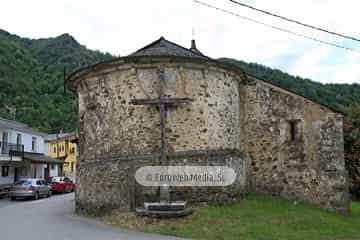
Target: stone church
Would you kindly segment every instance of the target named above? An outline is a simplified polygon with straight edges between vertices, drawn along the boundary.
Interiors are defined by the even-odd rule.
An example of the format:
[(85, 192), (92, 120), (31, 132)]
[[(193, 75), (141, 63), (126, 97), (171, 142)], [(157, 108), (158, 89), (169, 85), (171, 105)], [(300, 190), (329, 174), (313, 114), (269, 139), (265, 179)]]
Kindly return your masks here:
[[(197, 49), (193, 40), (190, 48), (185, 48), (162, 38), (127, 56), (111, 60), (78, 70), (69, 76), (66, 81), (67, 87), (77, 94), (80, 156), (77, 167), (76, 210), (82, 213), (100, 215), (115, 209), (133, 209), (147, 201), (158, 201), (159, 188), (140, 186), (133, 177), (138, 167), (159, 165), (162, 151), (166, 151), (167, 165), (226, 166), (233, 168), (236, 173), (236, 180), (232, 185), (225, 187), (170, 187), (169, 192), (171, 200), (185, 200), (189, 202), (207, 202), (212, 201), (227, 202), (241, 199), (248, 192), (264, 193), (298, 201), (304, 201), (329, 210), (345, 213), (349, 211), (349, 195), (347, 175), (344, 162), (343, 135), (343, 114), (264, 80), (257, 79), (238, 68), (207, 57)], [(151, 99), (159, 99), (159, 86), (163, 82), (163, 94), (166, 114), (165, 124), (161, 120), (158, 106), (151, 105)], [(148, 104), (140, 105), (132, 104), (139, 99), (149, 99)], [(190, 99), (187, 103), (172, 105), (176, 99)], [(162, 145), (162, 131), (166, 134)]]

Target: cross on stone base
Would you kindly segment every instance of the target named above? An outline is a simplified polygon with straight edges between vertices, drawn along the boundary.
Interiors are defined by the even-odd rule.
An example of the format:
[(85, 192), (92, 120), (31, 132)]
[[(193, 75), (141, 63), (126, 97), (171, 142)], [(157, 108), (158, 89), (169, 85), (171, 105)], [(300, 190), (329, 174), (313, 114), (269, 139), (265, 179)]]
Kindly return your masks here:
[[(161, 148), (160, 157), (161, 155), (160, 164), (162, 166), (167, 166), (167, 160), (166, 137), (166, 133), (165, 129), (166, 119), (166, 106), (175, 106), (181, 104), (191, 103), (193, 99), (187, 98), (165, 98), (164, 93), (164, 86), (165, 80), (164, 75), (164, 71), (160, 69), (159, 75), (159, 79), (158, 98), (152, 99), (135, 99), (131, 101), (131, 104), (138, 105), (147, 105), (159, 107), (160, 115), (161, 144)], [(160, 186), (160, 202), (170, 202), (169, 186), (165, 185)]]

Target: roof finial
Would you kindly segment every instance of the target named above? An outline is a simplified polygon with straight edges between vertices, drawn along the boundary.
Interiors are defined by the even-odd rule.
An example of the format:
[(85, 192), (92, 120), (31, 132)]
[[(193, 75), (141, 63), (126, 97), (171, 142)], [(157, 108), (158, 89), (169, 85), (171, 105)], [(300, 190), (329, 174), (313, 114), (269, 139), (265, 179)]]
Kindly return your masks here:
[(192, 35), (191, 46), (190, 51), (196, 52), (199, 53), (201, 52), (196, 48), (195, 36), (195, 32), (193, 27), (192, 29)]

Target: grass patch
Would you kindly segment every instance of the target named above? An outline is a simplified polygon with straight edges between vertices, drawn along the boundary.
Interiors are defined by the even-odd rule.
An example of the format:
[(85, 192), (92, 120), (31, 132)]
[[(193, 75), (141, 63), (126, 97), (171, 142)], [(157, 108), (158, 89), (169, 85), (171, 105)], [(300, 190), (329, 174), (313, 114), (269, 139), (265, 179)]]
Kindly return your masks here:
[(309, 240), (313, 239), (318, 240), (343, 240), (360, 239), (360, 202), (352, 202), (352, 213), (347, 216), (341, 215), (316, 208), (305, 203), (295, 204), (291, 202), (269, 196), (251, 194), (241, 201), (230, 206), (210, 206), (198, 208), (193, 215), (180, 219), (155, 219), (139, 217), (132, 213), (115, 213), (102, 219), (105, 222), (119, 227), (148, 232), (152, 232), (181, 237), (197, 239), (222, 239), (269, 240), (300, 240), (305, 239)]

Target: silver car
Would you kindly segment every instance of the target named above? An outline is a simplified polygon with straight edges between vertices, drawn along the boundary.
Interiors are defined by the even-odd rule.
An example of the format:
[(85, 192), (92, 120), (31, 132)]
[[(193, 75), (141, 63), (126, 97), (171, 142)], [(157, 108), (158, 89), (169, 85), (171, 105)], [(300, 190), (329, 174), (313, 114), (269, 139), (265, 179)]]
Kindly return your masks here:
[(31, 198), (35, 200), (36, 200), (40, 197), (44, 196), (45, 197), (50, 197), (52, 194), (51, 186), (48, 185), (44, 180), (35, 178), (25, 178), (27, 179), (22, 179), (14, 184), (14, 186), (13, 190), (11, 194), (11, 200), (15, 200), (17, 198)]

